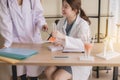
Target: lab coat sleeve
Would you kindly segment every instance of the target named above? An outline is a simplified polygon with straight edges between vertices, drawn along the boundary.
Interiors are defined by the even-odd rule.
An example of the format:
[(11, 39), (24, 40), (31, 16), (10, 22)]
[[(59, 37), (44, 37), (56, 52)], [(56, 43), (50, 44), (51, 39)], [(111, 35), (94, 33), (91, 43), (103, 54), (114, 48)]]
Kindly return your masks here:
[(0, 33), (3, 37), (5, 41), (4, 46), (6, 47), (10, 47), (12, 43), (12, 23), (9, 12), (7, 6), (6, 0), (1, 0), (0, 3)]
[(72, 50), (77, 50), (84, 51), (84, 45), (81, 39), (79, 38), (75, 38), (67, 36), (66, 35), (65, 42), (64, 49), (69, 50), (67, 49)]
[(89, 26), (86, 21), (82, 21), (81, 19), (81, 23), (80, 21), (79, 26), (78, 24), (76, 30), (75, 28), (73, 33), (72, 31), (72, 36), (66, 36), (65, 41), (64, 49), (72, 49), (77, 50), (84, 51), (84, 39), (85, 41), (84, 35), (88, 40), (89, 42), (90, 31)]
[(90, 27), (86, 21), (82, 21), (84, 22), (81, 22), (80, 26), (78, 30), (79, 30), (79, 33), (77, 35), (80, 39), (81, 37), (81, 39), (83, 42), (88, 41), (89, 43), (90, 39), (90, 34), (91, 36), (90, 28), (88, 27)]
[(41, 3), (40, 0), (32, 0), (34, 1), (33, 4), (34, 17), (34, 21), (35, 25), (41, 28), (43, 25), (47, 24), (45, 19), (43, 15), (43, 8)]

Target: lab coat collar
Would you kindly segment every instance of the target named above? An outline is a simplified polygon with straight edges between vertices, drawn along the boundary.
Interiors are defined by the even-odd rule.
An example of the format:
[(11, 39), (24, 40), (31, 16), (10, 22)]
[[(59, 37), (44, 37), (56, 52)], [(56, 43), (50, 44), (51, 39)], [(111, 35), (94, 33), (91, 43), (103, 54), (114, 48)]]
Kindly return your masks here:
[[(80, 16), (79, 14), (78, 14), (76, 19), (72, 27), (69, 35), (73, 34), (71, 32), (75, 31), (75, 30), (77, 26), (80, 22), (81, 17)], [(65, 17), (64, 19), (64, 25), (62, 27), (64, 33), (66, 34), (66, 31), (65, 30), (67, 26), (67, 22)]]
[(71, 35), (74, 30), (75, 32), (76, 27), (78, 27), (79, 22), (80, 24), (80, 20), (81, 18), (79, 14), (78, 14), (76, 19), (73, 25), (69, 35)]
[(62, 28), (64, 34), (66, 34), (66, 30), (65, 30), (67, 26), (67, 22), (65, 17), (64, 19), (64, 22)]

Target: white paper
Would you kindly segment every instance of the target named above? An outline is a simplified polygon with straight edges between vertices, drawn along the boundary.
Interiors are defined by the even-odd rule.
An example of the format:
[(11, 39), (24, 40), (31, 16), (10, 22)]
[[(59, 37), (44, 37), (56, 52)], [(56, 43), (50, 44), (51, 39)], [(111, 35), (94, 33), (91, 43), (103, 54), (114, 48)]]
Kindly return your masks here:
[(54, 51), (64, 50), (63, 49), (63, 47), (62, 46), (58, 46), (50, 45), (52, 46), (48, 46), (48, 49), (53, 52)]
[(80, 49), (63, 49), (63, 52), (81, 52), (79, 53), (83, 52), (81, 53), (85, 52), (80, 50)]

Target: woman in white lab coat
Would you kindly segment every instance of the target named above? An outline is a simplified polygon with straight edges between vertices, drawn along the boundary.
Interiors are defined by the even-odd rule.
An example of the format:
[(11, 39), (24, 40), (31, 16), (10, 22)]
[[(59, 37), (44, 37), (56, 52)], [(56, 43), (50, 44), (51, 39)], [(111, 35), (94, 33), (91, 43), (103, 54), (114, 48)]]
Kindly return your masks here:
[[(40, 2), (40, 0), (0, 0), (0, 33), (3, 37), (5, 41), (4, 46), (5, 47), (10, 47), (13, 42), (22, 43), (41, 43), (41, 37), (39, 29), (47, 30), (48, 28), (48, 27), (45, 20), (43, 16), (43, 10), (42, 6)], [(22, 80), (28, 80), (25, 78), (25, 74), (26, 75), (32, 78), (30, 79), (32, 80), (37, 80), (37, 76), (42, 72), (43, 67), (36, 66), (32, 66), (32, 65), (30, 66), (17, 66), (17, 74), (19, 77), (20, 75)], [(36, 78), (33, 78), (34, 77)]]
[[(57, 31), (55, 31), (52, 33), (53, 37), (55, 37), (59, 40), (54, 43), (57, 45), (61, 45), (65, 48), (70, 49), (75, 49), (79, 50), (79, 48), (82, 52), (84, 49), (84, 38), (83, 36), (89, 37), (89, 31), (90, 33), (89, 26), (90, 22), (88, 18), (85, 14), (81, 7), (81, 0), (63, 0), (62, 5), (62, 11), (64, 18), (59, 21), (57, 27)], [(91, 66), (54, 66), (46, 68), (45, 73), (47, 77), (48, 80), (66, 80), (70, 79), (75, 80), (88, 80), (89, 74), (90, 76), (90, 72), (92, 68)], [(59, 41), (60, 40), (62, 41)]]

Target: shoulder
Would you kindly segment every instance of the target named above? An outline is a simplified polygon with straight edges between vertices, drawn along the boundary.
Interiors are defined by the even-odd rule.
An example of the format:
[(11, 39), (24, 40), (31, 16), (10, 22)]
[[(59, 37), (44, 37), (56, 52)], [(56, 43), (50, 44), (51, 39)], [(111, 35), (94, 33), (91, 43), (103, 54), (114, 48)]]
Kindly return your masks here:
[(88, 22), (81, 18), (82, 17), (77, 17), (76, 21), (75, 25), (76, 23), (76, 30), (77, 28), (78, 32), (83, 33), (89, 30), (90, 30), (90, 28)]
[(59, 29), (59, 30), (63, 28), (61, 27), (63, 27), (65, 22), (65, 18), (61, 18), (61, 20), (60, 18), (57, 24), (57, 29)]
[(63, 24), (65, 20), (65, 18), (63, 18), (59, 19), (59, 23), (58, 21), (59, 24)]
[(80, 28), (89, 28), (89, 26), (88, 22), (83, 19), (84, 18), (78, 17), (78, 24)]
[(84, 26), (85, 24), (85, 26), (89, 26), (88, 22), (84, 20), (84, 19), (80, 17), (80, 24)]

